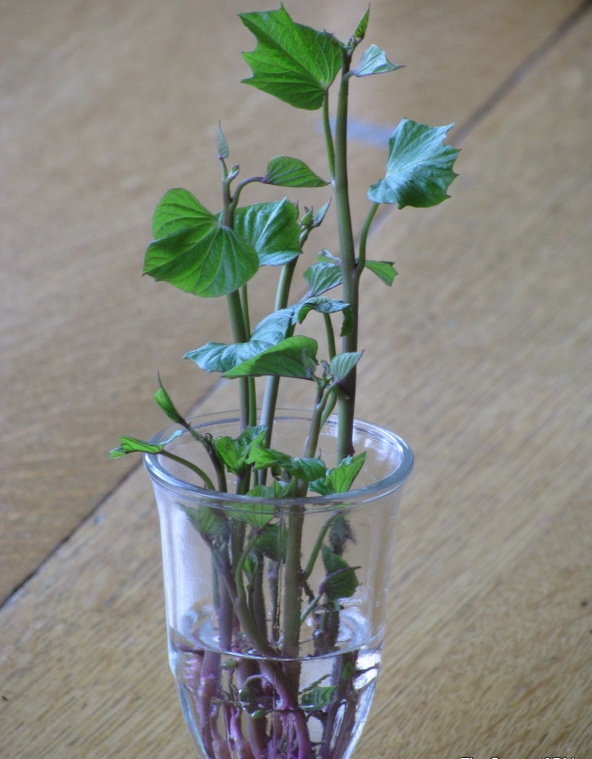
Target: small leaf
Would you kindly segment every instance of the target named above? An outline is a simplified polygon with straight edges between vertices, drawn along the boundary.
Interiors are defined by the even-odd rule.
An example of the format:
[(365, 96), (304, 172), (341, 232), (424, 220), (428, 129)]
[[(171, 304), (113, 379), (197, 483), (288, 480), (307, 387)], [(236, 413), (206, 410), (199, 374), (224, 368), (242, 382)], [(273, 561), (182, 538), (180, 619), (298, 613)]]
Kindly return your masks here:
[(237, 235), (252, 246), (257, 251), (260, 265), (282, 265), (294, 259), (301, 253), (300, 236), (300, 230), (298, 222), (298, 210), (295, 204), (285, 198), (279, 202), (260, 203), (237, 209), (235, 213), (234, 229)]
[(222, 130), (221, 124), (219, 122), (217, 133), (217, 139), (218, 157), (225, 160), (228, 159), (230, 154), (228, 145)]
[(110, 458), (117, 458), (130, 453), (142, 453), (155, 454), (160, 453), (171, 440), (183, 434), (184, 430), (176, 430), (165, 440), (158, 444), (154, 444), (137, 438), (124, 436), (119, 438), (120, 446), (110, 452)]
[(369, 22), (370, 14), (370, 8), (368, 8), (360, 20), (358, 24), (354, 33), (354, 38), (359, 41), (362, 41), (365, 37)]
[(255, 470), (268, 468), (272, 470), (276, 469), (307, 483), (322, 477), (326, 471), (326, 467), (323, 461), (317, 458), (294, 457), (276, 450), (265, 447), (257, 441), (251, 448), (248, 458), (248, 463), (252, 464)]
[(242, 431), (238, 438), (233, 438), (229, 436), (221, 436), (213, 439), (212, 444), (218, 456), (227, 469), (234, 474), (242, 474), (248, 462), (247, 459), (251, 446), (255, 441), (260, 442), (264, 438), (266, 431), (266, 426), (251, 426)]
[(310, 483), (310, 489), (322, 495), (330, 495), (349, 492), (354, 482), (364, 465), (366, 457), (366, 453), (364, 452), (353, 457), (347, 457), (336, 467), (330, 470), (324, 477)]
[(159, 387), (154, 396), (155, 401), (164, 412), (169, 419), (176, 423), (182, 423), (183, 418), (176, 408), (173, 402), (164, 387), (161, 381), (160, 375), (158, 375), (158, 381)]
[(362, 355), (362, 352), (344, 352), (334, 356), (331, 360), (330, 365), (330, 373), (334, 384), (338, 384), (346, 378), (359, 361)]
[(275, 515), (276, 511), (274, 504), (268, 501), (279, 496), (275, 495), (272, 496), (268, 495), (264, 486), (256, 486), (247, 494), (251, 497), (255, 498), (270, 499), (266, 501), (250, 503), (237, 502), (232, 505), (232, 515), (234, 519), (238, 519), (246, 522), (256, 529), (260, 529), (264, 527), (272, 520)]
[(192, 524), (198, 531), (202, 535), (208, 540), (213, 541), (226, 538), (228, 533), (228, 524), (225, 516), (220, 510), (203, 505), (196, 508), (188, 507), (184, 507), (184, 510)]
[(276, 186), (311, 188), (325, 186), (329, 183), (317, 175), (303, 162), (297, 159), (286, 156), (278, 156), (271, 159), (268, 164), (266, 174), (263, 180), (264, 183)]
[(356, 576), (354, 568), (350, 567), (344, 559), (332, 551), (325, 545), (322, 545), (322, 552), (323, 563), (328, 574), (323, 583), (323, 589), (329, 599), (336, 600), (353, 596), (359, 583)]
[(378, 276), (387, 286), (391, 286), (397, 273), (392, 262), (382, 261), (367, 261), (365, 263), (365, 267)]
[(283, 5), (279, 10), (239, 14), (243, 23), (256, 37), (257, 45), (254, 51), (242, 55), (252, 70), (254, 76), (243, 81), (296, 107), (315, 111), (322, 106), (326, 91), (340, 71), (343, 61), (343, 47), (334, 36), (326, 32), (319, 32), (309, 27), (294, 23)]
[(358, 77), (362, 77), (376, 74), (387, 73), (402, 68), (402, 66), (391, 63), (386, 56), (385, 51), (373, 44), (363, 54), (360, 63), (351, 73)]
[(312, 265), (304, 271), (303, 275), (309, 287), (309, 297), (317, 296), (334, 288), (340, 285), (342, 281), (342, 273), (341, 268), (337, 263), (324, 262), (320, 262)]
[(330, 200), (322, 206), (314, 215), (313, 223), (313, 227), (319, 227), (322, 223), (331, 204), (331, 200)]
[(387, 164), (386, 176), (370, 187), (368, 194), (369, 199), (377, 203), (397, 204), (400, 209), (406, 206), (421, 207), (430, 207), (440, 203), (448, 197), (446, 190), (457, 175), (451, 170), (459, 150), (443, 144), (445, 135), (453, 125), (433, 127), (403, 119), (393, 133), (389, 141), (389, 156)]
[(321, 711), (330, 705), (336, 690), (336, 686), (317, 686), (303, 693), (301, 700), (301, 705), (304, 710), (309, 711)]
[[(261, 530), (259, 535), (255, 544), (255, 550), (259, 551), (269, 558), (273, 561), (280, 561), (285, 560), (287, 543), (287, 530), (279, 524), (275, 524), (267, 523)], [(278, 498), (286, 497), (280, 494), (283, 487), (290, 484), (274, 481), (273, 490), (276, 494), (271, 497)], [(259, 497), (264, 497), (262, 493)]]
[(232, 230), (219, 224), (218, 218), (205, 209), (190, 193), (184, 190), (171, 190), (165, 195), (155, 212), (153, 222), (156, 239), (148, 246), (144, 263), (144, 274), (148, 274), (158, 281), (166, 281), (184, 291), (204, 297), (215, 297), (230, 293), (244, 285), (259, 269), (259, 260), (256, 250)]
[(225, 377), (234, 378), (248, 376), (275, 376), (312, 379), (317, 364), (316, 355), (318, 348), (317, 342), (311, 338), (304, 336), (293, 336), (286, 339), (255, 357), (247, 360), (224, 374)]
[(298, 323), (302, 323), (310, 311), (314, 311), (323, 314), (328, 314), (340, 312), (344, 313), (344, 330), (341, 335), (349, 334), (353, 321), (353, 313), (350, 305), (344, 301), (318, 296), (313, 296), (294, 306), (294, 318)]

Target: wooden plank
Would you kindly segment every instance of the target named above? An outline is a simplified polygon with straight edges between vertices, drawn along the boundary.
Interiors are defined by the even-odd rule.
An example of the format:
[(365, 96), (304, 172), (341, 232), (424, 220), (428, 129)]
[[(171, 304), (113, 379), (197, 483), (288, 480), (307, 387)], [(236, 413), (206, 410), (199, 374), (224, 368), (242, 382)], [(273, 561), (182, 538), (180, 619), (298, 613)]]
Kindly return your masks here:
[[(592, 19), (590, 14), (486, 120), (465, 144), (454, 200), (427, 214), (404, 213), (394, 234), (384, 226), (375, 239), (377, 257), (388, 257), (396, 244), (400, 280), (392, 291), (368, 278), (366, 292), (373, 306), (364, 329), (368, 375), (360, 414), (397, 428), (411, 440), (418, 455), (417, 467), (401, 513), (385, 663), (373, 717), (357, 754), (361, 756), (496, 756), (523, 759), (550, 756), (588, 757), (592, 752), (590, 713), (592, 690), (590, 572), (591, 568), (590, 371), (592, 362), (590, 177), (586, 157), (590, 154)], [(1, 612), (3, 651), (0, 673), (3, 735), (0, 756), (49, 759), (82, 753), (90, 759), (108, 759), (127, 755), (158, 759), (192, 754), (166, 665), (156, 518), (144, 472), (138, 471), (128, 478)], [(227, 405), (232, 385), (219, 386), (203, 410)], [(384, 303), (395, 301), (395, 316), (385, 320)]]
[[(119, 433), (148, 434), (161, 423), (150, 399), (160, 369), (172, 393), (187, 407), (211, 388), (213, 380), (179, 359), (183, 352), (225, 333), (225, 304), (209, 304), (207, 309), (139, 276), (152, 208), (165, 189), (179, 184), (194, 188), (204, 203), (216, 208), (218, 190), (207, 190), (208, 180), (195, 167), (211, 165), (212, 177), (218, 177), (213, 152), (215, 123), (222, 118), (233, 150), (247, 171), (257, 171), (271, 153), (292, 152), (318, 165), (321, 155), (309, 145), (306, 128), (317, 129), (318, 115), (303, 114), (286, 147), (286, 110), (238, 82), (247, 72), (237, 52), (253, 43), (236, 19), (235, 0), (216, 3), (215, 12), (206, 13), (192, 0), (132, 3), (56, 0), (50, 4), (26, 0), (2, 4), (0, 83), (4, 94), (0, 130), (3, 153), (0, 209), (3, 258), (1, 346), (2, 426), (5, 443), (0, 466), (0, 598), (6, 597), (120, 480), (122, 469), (109, 464), (105, 455)], [(351, 105), (359, 121), (370, 117), (388, 127), (403, 114), (420, 118), (466, 120), (496, 86), (578, 5), (576, 0), (449, 2), (440, 11), (429, 1), (395, 4), (382, 0), (373, 4), (373, 31), (394, 56), (409, 64), (410, 76), (400, 75), (395, 99), (379, 77), (359, 87)], [(299, 19), (326, 25), (336, 15), (339, 35), (345, 37), (367, 4), (359, 0), (343, 15), (339, 1), (298, 3)], [(383, 171), (384, 151), (372, 150), (368, 161), (354, 148), (354, 184), (364, 188)], [(254, 115), (265, 128), (244, 128)], [(223, 71), (225, 97), (221, 100), (218, 70)], [(254, 292), (254, 303), (266, 289), (265, 282)], [(331, 238), (317, 238), (318, 249)]]

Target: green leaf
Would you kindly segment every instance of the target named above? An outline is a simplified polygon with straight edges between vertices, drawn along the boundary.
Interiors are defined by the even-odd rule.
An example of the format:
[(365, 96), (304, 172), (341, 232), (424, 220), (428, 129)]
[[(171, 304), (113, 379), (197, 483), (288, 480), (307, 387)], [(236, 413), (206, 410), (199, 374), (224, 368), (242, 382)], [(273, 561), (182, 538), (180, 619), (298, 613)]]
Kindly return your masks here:
[(155, 239), (164, 237), (188, 229), (201, 230), (204, 237), (217, 225), (217, 220), (195, 197), (191, 192), (181, 188), (168, 190), (157, 205), (153, 214), (152, 223), (152, 234)]
[(386, 56), (385, 51), (373, 44), (363, 54), (360, 63), (351, 73), (358, 77), (362, 77), (376, 74), (387, 73), (402, 68), (402, 66), (391, 63)]
[[(273, 524), (267, 523), (261, 530), (255, 544), (255, 550), (259, 551), (269, 558), (273, 561), (281, 561), (285, 560), (287, 544), (287, 530), (279, 524)], [(273, 498), (282, 498), (281, 491), (289, 483), (280, 483), (275, 480), (273, 486), (268, 489), (276, 493)], [(265, 486), (256, 486), (255, 490)], [(264, 496), (260, 493), (260, 497)]]
[(159, 387), (154, 396), (155, 401), (164, 412), (169, 419), (176, 423), (182, 423), (183, 418), (176, 408), (173, 402), (164, 387), (161, 381), (160, 375), (158, 375), (158, 381)]
[(263, 180), (264, 183), (276, 186), (291, 187), (298, 187), (311, 188), (325, 186), (329, 183), (317, 175), (301, 160), (285, 156), (278, 156), (271, 159), (268, 164), (266, 174)]
[(219, 122), (217, 133), (217, 139), (218, 157), (225, 160), (228, 159), (230, 154), (228, 145), (222, 130), (221, 124)]
[(398, 272), (394, 268), (393, 262), (381, 261), (367, 261), (365, 263), (365, 267), (378, 276), (387, 286), (391, 286)]
[(225, 516), (220, 510), (202, 505), (197, 508), (187, 507), (182, 507), (193, 525), (198, 531), (202, 535), (209, 541), (214, 541), (221, 538), (224, 539), (228, 536), (228, 523)]
[(241, 502), (233, 503), (232, 508), (232, 517), (248, 523), (256, 529), (260, 529), (266, 526), (273, 518), (276, 512), (276, 507), (268, 500), (279, 497), (276, 495), (268, 495), (266, 486), (256, 486), (247, 494), (251, 497), (256, 498), (268, 499), (267, 502), (243, 503)]
[(316, 110), (322, 106), (326, 91), (340, 71), (343, 61), (343, 46), (334, 36), (326, 32), (319, 32), (309, 27), (294, 23), (283, 5), (279, 10), (239, 14), (243, 23), (257, 39), (257, 45), (254, 51), (242, 54), (254, 76), (243, 81), (298, 108)]
[(338, 384), (347, 377), (359, 361), (362, 355), (362, 352), (344, 352), (334, 356), (331, 360), (330, 365), (330, 373), (334, 384)]
[(221, 436), (213, 439), (212, 444), (218, 456), (230, 473), (241, 474), (244, 470), (248, 462), (247, 459), (251, 446), (256, 441), (262, 441), (266, 432), (266, 426), (251, 426), (242, 431), (238, 438), (233, 438), (229, 436)]
[(300, 236), (300, 228), (298, 222), (298, 210), (295, 204), (285, 198), (279, 202), (260, 203), (245, 207), (239, 208), (235, 211), (234, 230), (238, 236), (253, 247), (257, 251), (260, 265), (282, 265), (297, 257), (301, 253)]
[(326, 471), (326, 467), (323, 461), (314, 457), (294, 457), (276, 450), (265, 447), (257, 441), (251, 448), (247, 461), (257, 470), (268, 468), (279, 472), (283, 472), (307, 483), (322, 477)]
[(369, 199), (378, 203), (398, 204), (399, 209), (406, 206), (421, 207), (429, 207), (439, 204), (448, 197), (446, 190), (457, 175), (451, 170), (459, 150), (443, 144), (443, 139), (453, 124), (440, 127), (432, 127), (403, 119), (393, 133), (389, 141), (389, 157), (387, 163), (386, 177), (370, 187), (368, 194)]
[(184, 358), (194, 361), (202, 370), (209, 372), (226, 372), (247, 360), (256, 356), (285, 339), (293, 324), (293, 309), (283, 309), (270, 314), (258, 324), (252, 335), (252, 339), (246, 343), (228, 344), (211, 342), (193, 351), (186, 353)]
[(309, 297), (315, 297), (340, 285), (342, 281), (342, 274), (341, 267), (336, 263), (324, 262), (320, 262), (312, 265), (304, 271), (303, 275), (309, 287)]
[(144, 274), (148, 274), (158, 281), (166, 281), (184, 291), (204, 297), (215, 297), (230, 293), (244, 285), (258, 270), (259, 260), (256, 250), (229, 228), (221, 226), (217, 218), (203, 207), (188, 191), (175, 189), (168, 192), (156, 209), (153, 221), (153, 227), (157, 237), (147, 248), (144, 265)]
[(354, 38), (359, 41), (362, 41), (365, 37), (369, 22), (370, 14), (370, 8), (368, 8), (360, 20), (358, 24), (354, 33)]
[(353, 457), (347, 457), (336, 467), (330, 470), (324, 477), (310, 483), (310, 489), (322, 495), (330, 495), (349, 492), (354, 482), (364, 465), (366, 457), (366, 453), (364, 452)]
[(312, 380), (317, 363), (316, 354), (318, 347), (317, 341), (305, 336), (293, 336), (286, 339), (255, 357), (247, 360), (224, 374), (225, 377), (234, 378), (248, 376), (275, 376), (299, 378)]
[(323, 589), (329, 599), (333, 600), (352, 597), (359, 584), (355, 572), (354, 568), (350, 567), (344, 559), (331, 551), (326, 545), (322, 545), (322, 552), (323, 563), (328, 574), (323, 583)]
[(295, 319), (298, 323), (302, 323), (310, 311), (314, 311), (324, 314), (343, 312), (344, 318), (341, 332), (341, 336), (350, 334), (353, 327), (353, 311), (348, 303), (339, 300), (318, 296), (314, 296), (294, 306)]
[(330, 705), (336, 690), (336, 686), (317, 686), (303, 693), (301, 700), (301, 705), (304, 710), (309, 711), (321, 711)]
[(120, 446), (110, 451), (110, 458), (117, 458), (130, 453), (144, 453), (153, 454), (160, 453), (170, 441), (184, 433), (184, 430), (176, 430), (165, 440), (158, 444), (154, 444), (137, 438), (124, 436), (119, 438)]

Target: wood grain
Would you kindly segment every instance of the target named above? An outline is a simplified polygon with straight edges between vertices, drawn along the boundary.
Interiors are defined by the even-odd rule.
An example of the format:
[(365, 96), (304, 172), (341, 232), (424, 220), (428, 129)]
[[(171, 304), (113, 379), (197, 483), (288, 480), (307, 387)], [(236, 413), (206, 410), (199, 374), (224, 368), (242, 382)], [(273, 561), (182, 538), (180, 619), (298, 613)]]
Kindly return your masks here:
[[(591, 218), (592, 16), (589, 11), (517, 80), (465, 137), (452, 199), (433, 211), (387, 213), (373, 240), (373, 258), (395, 258), (400, 275), (391, 290), (369, 277), (364, 286), (369, 309), (362, 331), (365, 368), (360, 416), (379, 420), (410, 439), (418, 462), (400, 513), (385, 659), (374, 710), (356, 756), (533, 759), (592, 756), (592, 312)], [(55, 2), (54, 13), (27, 0), (3, 9), (9, 120), (1, 127), (9, 137), (6, 167), (21, 179), (0, 203), (10, 223), (1, 227), (12, 288), (3, 293), (3, 420), (22, 458), (2, 457), (3, 519), (0, 557), (3, 586), (7, 591), (48, 556), (35, 574), (0, 610), (0, 757), (4, 759), (112, 758), (124, 756), (165, 759), (193, 755), (167, 669), (157, 521), (145, 474), (102, 462), (98, 455), (120, 431), (150, 431), (152, 368), (171, 367), (170, 384), (189, 404), (212, 386), (177, 360), (191, 338), (198, 342), (225, 317), (221, 310), (204, 324), (189, 301), (187, 317), (178, 313), (178, 295), (135, 279), (141, 240), (158, 185), (194, 182), (188, 151), (198, 162), (208, 149), (191, 124), (210, 120), (183, 101), (196, 84), (188, 79), (162, 98), (177, 106), (180, 122), (172, 125), (151, 97), (168, 79), (160, 69), (168, 51), (179, 51), (181, 71), (199, 45), (188, 29), (196, 11), (176, 0), (164, 12), (154, 3)], [(381, 33), (402, 41), (409, 51), (422, 44), (436, 56), (434, 90), (446, 89), (450, 76), (446, 38), (452, 40), (467, 86), (454, 85), (452, 115), (461, 125), (577, 5), (549, 2), (450, 4), (450, 15), (431, 3), (372, 3)], [(241, 149), (262, 155), (266, 136), (239, 134), (240, 120), (227, 105), (229, 128)], [(101, 148), (111, 161), (87, 192), (86, 179), (100, 163), (91, 148), (108, 122), (113, 130)], [(232, 383), (219, 384), (199, 405), (203, 411), (234, 405)], [(203, 20), (203, 42), (213, 53), (224, 18), (213, 13)], [(402, 96), (430, 119), (429, 97), (402, 84)], [(114, 58), (104, 69), (90, 66), (114, 39)], [(242, 114), (264, 103), (248, 93), (238, 107)], [(131, 74), (129, 111), (123, 110), (126, 88), (122, 71)], [(142, 46), (152, 38), (164, 46), (151, 54)], [(214, 103), (213, 86), (202, 83), (205, 102)], [(40, 113), (28, 132), (25, 127), (37, 101)], [(228, 0), (216, 6), (227, 15), (237, 7)], [(73, 285), (86, 280), (90, 291), (82, 297)], [(44, 152), (45, 138), (57, 142), (56, 153)], [(237, 63), (224, 60), (225, 70), (242, 74)], [(48, 190), (49, 169), (62, 179)], [(137, 177), (136, 188), (124, 189), (125, 177)], [(75, 93), (64, 111), (59, 110), (67, 91)], [(293, 403), (305, 402), (296, 384)], [(28, 196), (35, 213), (22, 212)], [(104, 87), (104, 111), (96, 96)]]
[[(227, 333), (224, 303), (203, 305), (140, 276), (143, 249), (149, 239), (152, 208), (167, 188), (181, 185), (193, 189), (207, 207), (218, 208), (215, 126), (221, 118), (234, 154), (246, 173), (257, 172), (270, 155), (287, 152), (306, 159), (322, 173), (321, 154), (306, 134), (318, 129), (318, 115), (302, 113), (296, 124), (288, 110), (239, 82), (248, 72), (238, 53), (253, 42), (236, 18), (236, 0), (223, 0), (212, 14), (191, 0), (129, 2), (56, 0), (50, 4), (22, 0), (17, 4), (3, 3), (0, 30), (0, 82), (3, 94), (0, 139), (2, 146), (0, 221), (3, 266), (0, 327), (3, 449), (0, 466), (0, 598), (6, 598), (120, 481), (126, 464), (113, 465), (105, 456), (120, 434), (149, 435), (162, 421), (150, 400), (159, 370), (180, 406), (188, 408), (212, 387), (214, 380), (180, 359), (184, 352)], [(386, 152), (371, 144), (404, 115), (437, 123), (444, 120), (466, 121), (489, 95), (577, 6), (576, 0), (476, 3), (452, 0), (441, 13), (432, 2), (392, 3), (382, 0), (373, 4), (373, 32), (398, 61), (409, 64), (389, 85), (378, 76), (356, 88), (351, 107), (362, 128), (352, 146), (354, 184), (362, 190), (382, 174)], [(328, 26), (345, 39), (367, 5), (361, 0), (351, 1), (346, 15), (337, 0), (321, 4), (310, 0), (297, 4), (298, 19)], [(331, 243), (331, 227), (315, 241), (316, 250)], [(318, 192), (306, 194), (305, 202), (320, 205), (327, 197)], [(266, 287), (264, 283), (252, 294), (255, 304)], [(266, 128), (244, 128), (253, 118)], [(439, 33), (446, 18), (447, 34)]]

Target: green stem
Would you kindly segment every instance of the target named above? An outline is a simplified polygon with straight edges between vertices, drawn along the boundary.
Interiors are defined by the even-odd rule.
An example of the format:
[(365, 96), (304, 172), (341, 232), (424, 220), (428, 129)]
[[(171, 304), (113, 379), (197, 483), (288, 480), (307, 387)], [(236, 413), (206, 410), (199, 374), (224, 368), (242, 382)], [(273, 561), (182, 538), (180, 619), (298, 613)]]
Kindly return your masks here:
[(370, 229), (380, 205), (379, 203), (372, 203), (371, 207), (365, 221), (361, 231), (359, 245), (358, 270), (361, 274), (366, 262), (366, 254), (367, 240)]
[[(277, 376), (269, 376), (266, 381), (262, 404), (261, 417), (261, 424), (267, 426), (267, 433), (265, 441), (266, 446), (269, 447), (271, 443), (272, 427), (278, 396), (280, 378)], [(283, 266), (281, 272), (279, 279), (274, 309), (276, 312), (287, 307), (293, 277), (298, 258), (295, 258)], [(264, 470), (261, 474), (264, 478)]]
[(202, 469), (195, 464), (164, 449), (158, 453), (188, 468), (198, 475), (202, 479), (206, 489), (214, 490), (216, 489), (212, 481)]
[[(339, 91), (335, 133), (335, 173), (334, 186), (340, 245), (340, 253), (343, 281), (343, 298), (351, 307), (353, 314), (353, 326), (351, 332), (342, 339), (343, 352), (356, 352), (358, 343), (359, 283), (359, 273), (357, 266), (349, 196), (347, 161), (347, 133), (349, 82), (348, 72), (351, 58), (347, 56), (343, 67), (341, 83)], [(353, 429), (356, 388), (356, 371), (355, 366), (342, 384), (339, 402), (338, 456), (340, 460), (353, 453)]]
[(330, 121), (329, 98), (329, 94), (327, 89), (323, 101), (323, 128), (325, 139), (326, 151), (329, 169), (331, 176), (334, 177), (335, 173), (335, 150), (333, 140), (333, 136)]

